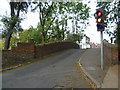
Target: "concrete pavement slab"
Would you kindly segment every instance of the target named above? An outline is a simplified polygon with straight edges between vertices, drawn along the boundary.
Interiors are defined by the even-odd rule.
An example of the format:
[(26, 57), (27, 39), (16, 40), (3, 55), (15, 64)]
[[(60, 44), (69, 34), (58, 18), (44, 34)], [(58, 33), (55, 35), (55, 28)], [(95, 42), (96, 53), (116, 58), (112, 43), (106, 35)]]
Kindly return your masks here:
[(94, 49), (90, 49), (86, 50), (86, 51), (82, 56), (79, 61), (79, 64), (84, 73), (86, 74), (89, 79), (91, 79), (94, 84), (96, 84), (96, 87), (99, 88), (100, 88), (102, 83), (103, 83), (103, 81), (108, 69), (108, 67), (105, 61), (104, 62), (104, 69), (103, 71), (100, 67), (100, 48), (92, 48)]
[(118, 65), (114, 65), (110, 67), (104, 79), (102, 84), (102, 88), (118, 88)]

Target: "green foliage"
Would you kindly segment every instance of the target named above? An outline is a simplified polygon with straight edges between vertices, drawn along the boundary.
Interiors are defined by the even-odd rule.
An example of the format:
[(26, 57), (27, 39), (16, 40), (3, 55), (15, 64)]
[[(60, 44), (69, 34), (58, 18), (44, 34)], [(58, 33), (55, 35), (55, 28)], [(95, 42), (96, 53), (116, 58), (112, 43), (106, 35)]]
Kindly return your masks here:
[(12, 36), (10, 43), (10, 46), (15, 47), (13, 46), (17, 46), (17, 42), (20, 40), (15, 36), (15, 32)]
[(80, 44), (80, 42), (83, 37), (81, 34), (68, 34), (66, 41), (67, 40), (75, 42), (79, 42)]
[[(89, 17), (89, 12), (90, 8), (85, 4), (84, 4), (81, 2), (31, 2), (34, 4), (31, 4), (31, 11), (35, 12), (35, 11), (39, 9), (39, 18), (40, 22), (38, 24), (37, 28), (34, 28), (32, 27), (27, 30), (22, 31), (22, 29), (20, 25), (21, 21), (25, 18), (23, 16), (21, 19), (20, 14), (20, 12), (24, 12), (27, 13), (27, 9), (30, 4), (26, 2), (9, 2), (10, 6), (10, 17), (6, 16), (3, 16), (2, 20), (1, 20), (4, 24), (5, 27), (4, 28), (3, 36), (6, 38), (7, 37), (6, 41), (8, 45), (5, 45), (6, 49), (8, 49), (9, 43), (9, 41), (11, 46), (16, 46), (16, 43), (19, 42), (26, 42), (29, 40), (27, 39), (33, 38), (35, 44), (45, 43), (54, 41), (58, 41), (65, 40), (70, 33), (68, 29), (69, 29), (68, 21), (73, 21), (73, 27), (75, 28), (76, 32), (76, 33), (80, 33), (84, 31), (83, 30), (88, 24), (87, 20)], [(77, 35), (79, 34), (72, 33), (71, 34), (74, 42), (75, 41), (80, 41), (81, 36)], [(79, 24), (83, 24), (80, 28)], [(18, 35), (15, 34), (17, 33)], [(12, 40), (11, 38), (12, 35)], [(79, 40), (78, 38), (79, 36)]]
[(120, 48), (120, 22), (119, 25), (115, 31), (114, 32), (114, 36), (115, 40), (114, 43), (116, 43)]
[(4, 49), (4, 40), (0, 40), (0, 50)]
[(6, 33), (12, 32), (21, 31), (22, 29), (22, 27), (20, 25), (22, 19), (23, 21), (24, 17), (20, 18), (19, 16), (20, 14), (20, 10), (22, 12), (26, 12), (27, 14), (28, 3), (26, 2), (11, 2), (9, 3), (10, 5), (11, 13), (10, 11), (11, 16), (5, 15), (7, 16), (2, 16), (2, 17), (1, 21), (4, 25), (3, 33), (8, 34)]
[(119, 22), (118, 21), (118, 3), (119, 5), (118, 1), (114, 1), (114, 0), (111, 2), (98, 2), (98, 3), (97, 7), (102, 8), (104, 9), (105, 15), (105, 23), (106, 27), (110, 27), (108, 25), (110, 22), (110, 24)]
[[(3, 16), (1, 20), (3, 22), (4, 26), (4, 28), (2, 33), (4, 33), (5, 37), (7, 33), (10, 32), (22, 31), (22, 29), (20, 25), (22, 19), (14, 17), (11, 17)], [(13, 24), (16, 23), (14, 27), (11, 31), (7, 31), (9, 30), (9, 27), (10, 29), (12, 24)]]
[[(60, 41), (65, 40), (70, 40), (75, 42), (78, 41), (79, 43), (82, 38), (82, 35), (78, 33), (84, 32), (83, 31), (83, 29), (86, 28), (87, 24), (87, 20), (89, 17), (89, 9), (91, 9), (81, 2), (49, 2), (51, 3), (45, 2), (34, 2), (32, 6), (32, 11), (35, 12), (35, 10), (39, 9), (39, 17), (40, 21), (37, 26), (37, 28), (34, 28), (32, 27), (27, 30), (25, 30), (21, 32), (15, 32), (12, 36), (11, 42), (10, 45), (12, 46), (16, 46), (16, 43), (19, 42), (28, 42), (29, 39), (32, 38), (34, 39), (34, 43), (37, 45), (38, 44), (50, 42)], [(74, 22), (73, 25), (74, 26), (76, 30), (76, 34), (69, 31), (69, 25), (68, 20)], [(20, 21), (19, 17), (12, 21), (15, 21), (16, 19), (16, 22), (20, 23)], [(7, 22), (11, 20), (12, 19), (6, 19), (5, 21)], [(81, 28), (79, 25), (79, 24), (83, 24)], [(8, 23), (6, 23), (6, 26), (9, 26)], [(15, 34), (17, 33), (18, 35)], [(19, 25), (18, 27), (20, 27)]]
[(27, 30), (26, 30), (19, 34), (19, 41), (22, 42), (29, 42), (27, 41), (31, 38), (34, 39), (34, 43), (36, 44), (40, 44), (42, 40), (41, 39), (41, 33), (37, 30), (31, 27), (32, 28), (30, 28)]
[[(120, 13), (119, 15), (120, 10), (119, 5), (120, 7), (120, 1), (116, 1), (114, 0), (110, 2), (98, 2), (98, 3), (97, 7), (102, 8), (104, 9), (105, 13), (105, 24), (106, 28), (105, 31), (108, 35), (109, 33), (109, 36), (112, 38), (110, 39), (115, 38), (115, 44), (116, 42), (119, 46), (120, 45), (119, 41), (120, 43), (120, 38), (119, 40), (120, 36), (120, 33), (119, 35), (120, 28), (119, 21), (120, 15), (119, 17)], [(112, 29), (113, 27), (113, 31)]]
[[(34, 38), (34, 43), (35, 45), (40, 44), (42, 40), (41, 39), (41, 33), (36, 29), (32, 27), (27, 30), (25, 30), (22, 32), (14, 33), (11, 39), (11, 44), (9, 45), (14, 46), (18, 45), (17, 44), (17, 42), (28, 42), (28, 40), (32, 38), (33, 40)], [(18, 35), (17, 36), (17, 34), (18, 34)]]
[[(88, 23), (87, 20), (89, 17), (89, 10), (90, 8), (86, 6), (88, 5), (81, 3), (83, 2), (49, 2), (51, 3), (45, 2), (32, 2), (36, 5), (32, 5), (35, 7), (32, 7), (32, 11), (35, 12), (35, 10), (39, 9), (39, 16), (40, 22), (38, 26), (40, 30), (42, 39), (42, 42), (45, 43), (53, 40), (54, 41), (59, 40), (63, 40), (67, 37), (66, 32), (67, 32), (69, 27), (68, 26), (68, 20), (74, 21), (73, 27), (75, 27), (76, 31), (76, 33), (83, 32), (83, 29), (87, 27)], [(82, 27), (80, 27), (79, 24), (84, 24), (80, 26)]]

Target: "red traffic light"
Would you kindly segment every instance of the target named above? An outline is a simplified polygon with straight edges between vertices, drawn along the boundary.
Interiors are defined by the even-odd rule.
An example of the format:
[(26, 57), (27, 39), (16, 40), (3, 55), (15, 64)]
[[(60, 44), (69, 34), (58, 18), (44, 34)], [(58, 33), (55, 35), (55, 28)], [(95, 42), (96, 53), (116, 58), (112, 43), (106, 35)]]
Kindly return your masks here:
[(96, 14), (98, 15), (96, 16), (102, 16), (102, 12), (98, 11)]

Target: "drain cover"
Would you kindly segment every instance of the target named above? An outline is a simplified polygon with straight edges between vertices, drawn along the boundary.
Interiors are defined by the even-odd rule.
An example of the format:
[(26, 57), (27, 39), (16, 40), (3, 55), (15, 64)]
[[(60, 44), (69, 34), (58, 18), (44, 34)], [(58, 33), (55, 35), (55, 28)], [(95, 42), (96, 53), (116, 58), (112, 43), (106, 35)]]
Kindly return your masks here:
[(96, 68), (94, 67), (86, 67), (87, 70), (96, 70)]
[(64, 86), (55, 85), (54, 88), (64, 88)]

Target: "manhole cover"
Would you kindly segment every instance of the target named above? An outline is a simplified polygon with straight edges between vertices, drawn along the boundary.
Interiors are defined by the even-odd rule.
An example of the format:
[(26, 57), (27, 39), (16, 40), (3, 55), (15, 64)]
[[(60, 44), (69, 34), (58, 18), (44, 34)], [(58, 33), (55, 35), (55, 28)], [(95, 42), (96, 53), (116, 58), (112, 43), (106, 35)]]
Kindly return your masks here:
[(87, 70), (96, 70), (96, 68), (94, 67), (86, 67)]
[(64, 86), (55, 85), (54, 88), (64, 88)]

